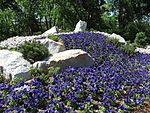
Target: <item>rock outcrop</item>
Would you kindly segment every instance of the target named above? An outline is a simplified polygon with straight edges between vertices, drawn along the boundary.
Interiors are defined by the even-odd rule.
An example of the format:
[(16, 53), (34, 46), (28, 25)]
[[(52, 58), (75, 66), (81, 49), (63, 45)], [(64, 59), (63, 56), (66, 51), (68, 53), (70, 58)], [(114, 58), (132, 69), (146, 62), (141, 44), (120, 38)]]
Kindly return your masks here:
[(12, 48), (21, 47), (24, 43), (26, 41), (33, 41), (33, 40), (41, 42), (49, 51), (50, 54), (54, 54), (65, 50), (64, 44), (60, 42), (56, 42), (50, 39), (42, 37), (41, 35), (37, 36), (30, 36), (20, 37), (16, 37), (10, 38), (6, 40), (1, 42), (0, 45), (0, 47), (9, 49)]
[(76, 67), (82, 67), (89, 66), (93, 65), (94, 62), (90, 55), (84, 51), (83, 51), (79, 49), (74, 49), (70, 50), (67, 50), (63, 52), (57, 53), (55, 54), (51, 57), (50, 58), (48, 61), (48, 66), (58, 67), (63, 68), (65, 68), (69, 66)]
[(2, 70), (3, 76), (7, 79), (12, 79), (12, 80), (16, 78), (20, 78), (26, 80), (31, 78), (31, 76), (29, 74), (29, 70), (31, 65), (28, 61), (23, 58), (21, 53), (13, 51), (5, 50), (0, 50), (0, 65), (3, 69)]
[(45, 38), (41, 35), (36, 35), (34, 36), (18, 36), (10, 38), (8, 38), (8, 39), (1, 42), (0, 43), (0, 47), (4, 48), (8, 48), (8, 49), (12, 48), (21, 47), (24, 43), (25, 41), (29, 41), (42, 39)]
[(136, 47), (135, 52), (137, 52), (145, 54), (150, 54), (150, 49), (149, 45), (146, 49), (144, 48), (137, 48)]
[(38, 40), (44, 45), (45, 45), (45, 46), (49, 51), (50, 54), (53, 54), (64, 51), (65, 49), (64, 44), (60, 43), (61, 42), (56, 42), (50, 39), (46, 38), (47, 39), (42, 39)]

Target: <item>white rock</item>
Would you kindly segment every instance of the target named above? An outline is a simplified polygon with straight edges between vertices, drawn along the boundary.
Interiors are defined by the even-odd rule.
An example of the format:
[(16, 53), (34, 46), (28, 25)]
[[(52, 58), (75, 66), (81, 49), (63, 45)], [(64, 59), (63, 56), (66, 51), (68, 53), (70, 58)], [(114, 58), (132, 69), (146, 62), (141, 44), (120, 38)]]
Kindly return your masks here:
[(61, 42), (56, 42), (50, 39), (46, 38), (47, 39), (40, 39), (39, 41), (43, 44), (44, 44), (47, 49), (48, 49), (50, 54), (53, 54), (64, 51), (65, 49), (65, 48), (64, 44), (60, 43)]
[(83, 21), (80, 20), (76, 25), (74, 32), (84, 32), (85, 31), (87, 26), (87, 22)]
[(22, 54), (18, 52), (6, 50), (0, 50), (0, 66), (3, 67), (3, 73), (5, 78), (8, 79), (20, 78), (20, 77), (26, 80), (31, 78), (31, 77), (28, 72), (29, 72), (30, 67), (30, 63), (22, 57)]
[(46, 69), (47, 67), (47, 61), (39, 61), (35, 62), (32, 66), (32, 67), (37, 68)]
[(18, 36), (10, 38), (8, 38), (8, 39), (1, 42), (0, 43), (0, 47), (9, 48), (7, 49), (18, 47), (23, 45), (25, 41), (30, 41), (39, 39), (43, 39), (44, 37), (41, 35), (37, 35), (33, 36)]
[(110, 37), (112, 35), (104, 32), (99, 32), (102, 34), (107, 37)]
[(146, 48), (147, 49), (142, 48), (138, 48), (138, 46), (135, 50), (135, 52), (137, 52), (145, 54), (150, 54), (150, 49)]
[(149, 47), (148, 45), (146, 49), (150, 49), (150, 45)]
[(118, 35), (114, 33), (109, 36), (107, 37), (109, 38), (113, 38), (118, 39), (120, 43), (122, 43), (126, 44), (126, 42), (124, 38), (119, 35)]
[(52, 28), (44, 32), (44, 33), (41, 35), (46, 37), (50, 34), (54, 34), (59, 32), (59, 30), (57, 26), (53, 26)]
[(1, 42), (0, 45), (1, 47), (5, 47), (9, 49), (11, 48), (20, 47), (24, 44), (25, 41), (31, 41), (36, 40), (34, 41), (39, 41), (46, 46), (49, 51), (50, 54), (52, 54), (60, 52), (65, 50), (64, 44), (63, 44), (60, 42), (56, 42), (50, 39), (46, 38), (43, 38), (45, 37), (40, 35), (38, 36), (33, 36), (19, 37), (18, 36), (16, 37), (10, 38), (6, 40)]
[(63, 68), (65, 68), (69, 66), (76, 67), (82, 67), (89, 66), (93, 65), (94, 62), (90, 55), (83, 51), (79, 49), (73, 49), (71, 50), (67, 50), (63, 52), (57, 53), (55, 54), (51, 57), (50, 58), (48, 61), (48, 65), (51, 66)]

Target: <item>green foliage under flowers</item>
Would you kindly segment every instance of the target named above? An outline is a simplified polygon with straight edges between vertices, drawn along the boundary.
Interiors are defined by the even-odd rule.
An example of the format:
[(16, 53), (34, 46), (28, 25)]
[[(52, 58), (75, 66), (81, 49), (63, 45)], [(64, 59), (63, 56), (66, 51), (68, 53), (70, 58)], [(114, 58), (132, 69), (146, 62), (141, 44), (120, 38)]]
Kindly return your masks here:
[(59, 36), (50, 34), (49, 36), (48, 34), (48, 38), (54, 41), (58, 42), (62, 39), (59, 38)]
[(18, 77), (14, 78), (14, 79), (10, 81), (10, 84), (14, 85), (20, 83), (20, 81), (24, 80), (24, 78), (22, 77)]
[(148, 38), (145, 34), (144, 32), (140, 32), (136, 34), (136, 37), (134, 41), (137, 45), (139, 47), (145, 47), (148, 43)]
[(32, 78), (37, 77), (38, 77), (43, 74), (44, 74), (44, 70), (40, 68), (30, 68), (29, 72), (32, 77)]
[(136, 47), (136, 45), (134, 43), (132, 44), (128, 42), (127, 44), (123, 45), (122, 44), (119, 48), (119, 50), (127, 54), (132, 55), (134, 54)]
[(49, 76), (50, 78), (53, 74), (57, 74), (60, 70), (60, 68), (58, 67), (50, 67), (46, 70), (48, 71), (46, 73), (45, 69), (37, 68), (30, 68), (30, 71), (29, 72), (33, 79), (34, 78), (39, 77), (43, 80), (45, 81), (49, 79)]
[(46, 58), (47, 56), (48, 58), (49, 53), (47, 48), (42, 44), (41, 43), (34, 40), (32, 42), (28, 42), (26, 41), (22, 47), (17, 50), (22, 53), (24, 58), (32, 63), (34, 63), (34, 62), (42, 60)]
[(113, 45), (117, 47), (119, 47), (121, 44), (118, 39), (114, 38), (107, 38), (106, 41), (106, 43)]
[(131, 55), (133, 55), (136, 48), (136, 44), (133, 43), (132, 45), (130, 42), (127, 42), (127, 44), (124, 44), (120, 43), (118, 39), (114, 38), (107, 38), (106, 41), (107, 44), (110, 44), (116, 47), (121, 51), (124, 53)]
[(2, 74), (0, 72), (0, 83), (4, 83), (6, 80)]
[(52, 75), (50, 74), (56, 74), (60, 71), (60, 67), (49, 67), (48, 70), (48, 74)]

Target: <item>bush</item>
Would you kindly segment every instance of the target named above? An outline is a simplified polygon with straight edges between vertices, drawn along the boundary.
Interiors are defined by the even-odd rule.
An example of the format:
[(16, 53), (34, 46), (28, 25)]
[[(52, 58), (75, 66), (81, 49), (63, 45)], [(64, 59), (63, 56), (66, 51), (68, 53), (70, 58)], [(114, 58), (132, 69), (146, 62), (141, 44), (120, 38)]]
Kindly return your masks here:
[(147, 44), (148, 39), (145, 34), (144, 32), (140, 32), (136, 34), (136, 37), (134, 41), (137, 45), (139, 47), (145, 47), (148, 43)]
[(122, 45), (119, 47), (118, 47), (120, 51), (121, 51), (127, 54), (132, 55), (134, 54), (136, 48), (136, 44), (132, 43), (134, 44), (132, 44), (128, 42), (126, 43), (128, 44)]
[(49, 67), (48, 70), (48, 74), (52, 75), (50, 74), (56, 74), (60, 71), (60, 67)]
[(107, 38), (106, 41), (107, 44), (109, 44), (113, 45), (121, 51), (127, 54), (132, 55), (134, 54), (136, 48), (136, 44), (135, 43), (131, 44), (130, 42), (127, 42), (127, 44), (124, 44), (120, 43), (118, 39), (114, 38)]
[(42, 76), (40, 75), (44, 74), (44, 70), (39, 68), (30, 68), (29, 72), (32, 77), (32, 78)]
[(121, 44), (118, 39), (114, 38), (107, 38), (106, 41), (107, 44), (109, 44), (113, 45), (117, 47), (119, 47)]
[(10, 84), (13, 85), (20, 83), (20, 82), (25, 80), (24, 79), (23, 77), (17, 77), (10, 81)]
[(57, 74), (59, 72), (60, 68), (58, 67), (49, 67), (48, 69), (48, 73), (46, 73), (44, 69), (36, 68), (30, 68), (30, 71), (29, 72), (32, 77), (32, 78), (36, 78), (37, 77), (41, 78), (42, 81), (46, 81), (51, 77), (52, 77), (53, 74)]
[(49, 36), (48, 34), (48, 38), (54, 41), (58, 42), (62, 39), (59, 38), (59, 36), (50, 34)]
[(46, 58), (46, 56), (47, 58), (49, 54), (48, 50), (44, 45), (39, 42), (35, 41), (29, 42), (26, 41), (22, 47), (20, 49), (19, 47), (19, 52), (21, 52), (22, 53), (24, 58), (32, 63), (34, 63), (34, 62), (42, 60)]

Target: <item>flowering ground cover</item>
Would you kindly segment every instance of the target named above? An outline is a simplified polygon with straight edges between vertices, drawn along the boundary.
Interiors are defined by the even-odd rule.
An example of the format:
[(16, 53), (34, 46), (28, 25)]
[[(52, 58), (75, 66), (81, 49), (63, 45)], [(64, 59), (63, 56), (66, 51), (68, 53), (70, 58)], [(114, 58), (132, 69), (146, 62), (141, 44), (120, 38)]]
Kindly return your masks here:
[(150, 61), (150, 55), (136, 53), (132, 56), (124, 53), (117, 49), (116, 47), (106, 43), (106, 37), (98, 33), (85, 32), (85, 33), (64, 34), (60, 35), (61, 39), (64, 40), (65, 45), (66, 49), (81, 49), (87, 52), (91, 55), (95, 62), (93, 66), (76, 68), (70, 67), (66, 69), (60, 71), (59, 73), (51, 75), (51, 76), (48, 80), (44, 81), (40, 78), (36, 78), (29, 83), (20, 82), (20, 83), (13, 85), (6, 83), (0, 84), (0, 112), (9, 113), (9, 112), (24, 113), (24, 112), (33, 113), (37, 112), (42, 113), (73, 113), (71, 112), (78, 113), (122, 113), (131, 112), (134, 108), (138, 106), (142, 106), (145, 101), (150, 99), (150, 73), (149, 69)]

